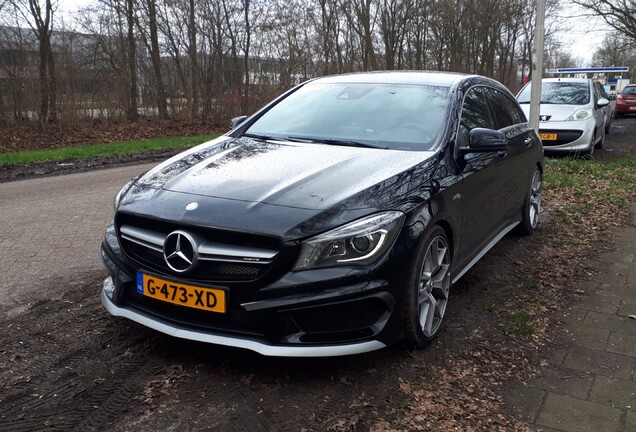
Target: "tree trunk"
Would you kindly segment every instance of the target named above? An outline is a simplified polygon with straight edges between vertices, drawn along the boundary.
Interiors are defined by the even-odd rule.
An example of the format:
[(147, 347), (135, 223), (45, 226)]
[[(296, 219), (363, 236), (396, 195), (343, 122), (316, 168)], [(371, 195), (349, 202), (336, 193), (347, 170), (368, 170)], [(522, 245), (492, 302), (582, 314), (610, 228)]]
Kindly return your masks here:
[(134, 32), (134, 0), (126, 0), (126, 6), (127, 32), (129, 79), (127, 103), (127, 119), (134, 122), (138, 117), (137, 100), (138, 91), (137, 86), (137, 72), (136, 61), (137, 57), (136, 50), (136, 42)]
[(151, 49), (151, 58), (153, 66), (153, 70), (155, 79), (157, 102), (157, 106), (160, 119), (164, 120), (168, 118), (165, 87), (164, 86), (161, 65), (161, 60), (159, 48), (157, 23), (156, 0), (148, 0), (149, 26)]
[(190, 94), (191, 98), (190, 109), (190, 121), (192, 121), (198, 116), (198, 89), (199, 85), (198, 72), (199, 68), (197, 58), (197, 34), (195, 18), (195, 4), (194, 0), (189, 0), (189, 26), (188, 30), (189, 38), (190, 75)]

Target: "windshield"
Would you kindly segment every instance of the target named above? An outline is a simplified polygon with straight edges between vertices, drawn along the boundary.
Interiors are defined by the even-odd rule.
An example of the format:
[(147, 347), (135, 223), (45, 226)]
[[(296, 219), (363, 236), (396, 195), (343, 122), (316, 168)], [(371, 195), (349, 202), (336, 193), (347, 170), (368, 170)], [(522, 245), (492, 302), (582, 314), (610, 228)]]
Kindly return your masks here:
[[(542, 82), (541, 99), (541, 104), (555, 104), (578, 105), (587, 105), (590, 101), (590, 90), (588, 82), (560, 82)], [(519, 103), (530, 103), (531, 83), (523, 89), (517, 97)]]
[(339, 145), (352, 145), (411, 150), (429, 150), (441, 132), (448, 99), (448, 88), (436, 86), (380, 84), (372, 83), (337, 83), (333, 84), (309, 83), (293, 93), (268, 111), (244, 132), (248, 136), (287, 139), (306, 142), (323, 142)]

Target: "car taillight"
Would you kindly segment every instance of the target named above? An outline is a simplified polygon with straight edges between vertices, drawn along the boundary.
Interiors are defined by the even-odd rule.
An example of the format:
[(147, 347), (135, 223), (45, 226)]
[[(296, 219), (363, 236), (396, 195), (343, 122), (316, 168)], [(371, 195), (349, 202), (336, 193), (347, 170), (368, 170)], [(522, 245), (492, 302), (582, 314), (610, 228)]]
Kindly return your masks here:
[(624, 99), (622, 95), (618, 95), (617, 100), (616, 98), (616, 103), (620, 105), (625, 104), (625, 103)]

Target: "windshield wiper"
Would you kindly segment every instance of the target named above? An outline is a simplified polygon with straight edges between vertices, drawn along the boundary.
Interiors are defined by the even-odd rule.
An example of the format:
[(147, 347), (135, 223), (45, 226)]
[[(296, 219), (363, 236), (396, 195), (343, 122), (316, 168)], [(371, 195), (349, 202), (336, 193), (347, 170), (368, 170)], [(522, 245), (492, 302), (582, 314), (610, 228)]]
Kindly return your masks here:
[(267, 135), (257, 134), (247, 133), (245, 133), (240, 136), (245, 137), (252, 138), (264, 141), (275, 139), (279, 139), (279, 138)]
[(288, 141), (306, 143), (315, 142), (314, 140), (303, 138), (288, 137), (282, 136), (277, 136), (260, 134), (244, 133), (242, 137), (252, 138), (264, 141), (271, 140), (284, 141)]
[(295, 137), (287, 137), (287, 139), (292, 140), (296, 140), (300, 142), (321, 143), (330, 145), (345, 146), (368, 148), (385, 149), (389, 149), (389, 147), (381, 145), (370, 143), (366, 143), (353, 140), (333, 139), (312, 138), (306, 137)]

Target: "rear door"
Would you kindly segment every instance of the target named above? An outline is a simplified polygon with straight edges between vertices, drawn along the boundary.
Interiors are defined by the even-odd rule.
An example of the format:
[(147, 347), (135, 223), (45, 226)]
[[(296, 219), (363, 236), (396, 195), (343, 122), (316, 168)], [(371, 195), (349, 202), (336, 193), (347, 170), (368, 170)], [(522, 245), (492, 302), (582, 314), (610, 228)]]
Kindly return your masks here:
[(534, 170), (533, 162), (538, 152), (536, 148), (541, 145), (533, 131), (532, 127), (527, 123), (524, 115), (516, 102), (506, 94), (494, 88), (486, 88), (485, 92), (489, 95), (488, 99), (493, 113), (494, 128), (505, 134), (508, 144), (508, 152), (506, 160), (506, 168), (503, 172), (505, 182), (503, 195), (507, 205), (502, 205), (502, 224), (508, 224), (510, 220), (519, 216), (526, 196), (527, 188)]

